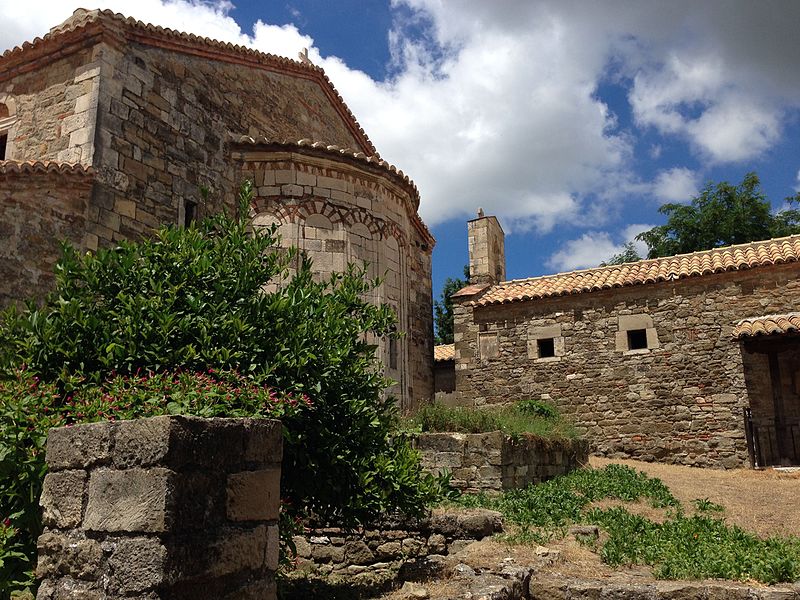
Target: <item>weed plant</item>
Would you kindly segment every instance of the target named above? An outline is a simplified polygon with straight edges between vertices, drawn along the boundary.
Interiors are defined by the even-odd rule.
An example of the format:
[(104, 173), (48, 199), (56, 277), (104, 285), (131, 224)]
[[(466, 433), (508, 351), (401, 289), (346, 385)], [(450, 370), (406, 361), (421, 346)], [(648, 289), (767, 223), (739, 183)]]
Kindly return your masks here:
[[(800, 578), (800, 538), (772, 538), (764, 540), (724, 521), (722, 507), (706, 500), (694, 500), (695, 515), (687, 515), (682, 506), (661, 481), (625, 466), (612, 464), (602, 469), (585, 469), (522, 489), (509, 491), (499, 496), (465, 495), (456, 501), (462, 506), (488, 508), (502, 512), (507, 522), (517, 525), (517, 531), (507, 537), (508, 541), (519, 543), (544, 543), (564, 536), (570, 524), (594, 524), (606, 531), (608, 537), (599, 550), (601, 559), (611, 566), (640, 564), (651, 566), (655, 577), (665, 579), (690, 579), (717, 578), (737, 580), (756, 580), (768, 584), (794, 581)], [(647, 501), (653, 508), (666, 508), (666, 520), (659, 524), (619, 506), (605, 509), (591, 507), (592, 503), (605, 499), (614, 499), (626, 502)]]
[(461, 407), (448, 407), (439, 403), (434, 403), (423, 407), (405, 423), (407, 428), (422, 432), (441, 432), (484, 433), (498, 430), (513, 437), (531, 435), (545, 439), (573, 439), (578, 436), (574, 427), (560, 416), (552, 405), (536, 400), (524, 400), (514, 404), (494, 409), (490, 408), (480, 409)]

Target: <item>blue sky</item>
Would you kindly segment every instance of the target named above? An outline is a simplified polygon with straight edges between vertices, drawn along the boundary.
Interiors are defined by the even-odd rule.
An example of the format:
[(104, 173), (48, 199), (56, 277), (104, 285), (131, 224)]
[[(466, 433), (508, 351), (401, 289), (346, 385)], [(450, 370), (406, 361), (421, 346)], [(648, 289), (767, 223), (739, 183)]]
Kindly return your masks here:
[[(466, 222), (480, 206), (499, 217), (506, 231), (507, 277), (518, 278), (597, 265), (643, 229), (664, 222), (656, 209), (666, 201), (689, 201), (707, 181), (740, 182), (746, 172), (756, 170), (775, 209), (800, 186), (800, 39), (800, 2), (738, 0), (606, 2), (449, 0), (339, 1), (310, 0), (274, 1), (100, 0), (91, 3), (151, 22), (292, 57), (305, 46), (313, 62), (323, 67), (383, 156), (413, 177), (422, 194), (421, 212), (438, 241), (434, 254), (434, 295), (448, 276), (459, 276), (467, 259)], [(5, 48), (46, 32), (84, 2), (69, 0), (0, 1), (0, 46)]]

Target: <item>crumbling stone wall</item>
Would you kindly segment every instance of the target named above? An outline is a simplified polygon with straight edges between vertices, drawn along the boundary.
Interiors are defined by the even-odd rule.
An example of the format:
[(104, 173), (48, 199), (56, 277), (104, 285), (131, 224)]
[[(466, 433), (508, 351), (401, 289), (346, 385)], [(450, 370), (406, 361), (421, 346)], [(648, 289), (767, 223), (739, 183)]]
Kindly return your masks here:
[(61, 252), (60, 242), (66, 240), (79, 247), (83, 238), (86, 214), (92, 183), (91, 174), (81, 171), (36, 170), (7, 165), (0, 168), (0, 308), (27, 297), (40, 297), (52, 289), (54, 279), (53, 267)]
[(545, 440), (531, 436), (512, 438), (498, 431), (478, 434), (448, 433), (423, 433), (415, 439), (415, 447), (422, 453), (422, 466), (435, 474), (448, 470), (452, 476), (451, 483), (457, 488), (466, 492), (494, 492), (525, 487), (531, 484), (542, 482), (584, 466), (588, 463), (588, 442), (581, 439)]
[(158, 417), (142, 420), (101, 423), (54, 429), (48, 435), (47, 454), (48, 469), (41, 500), (45, 530), (39, 539), (38, 575), (42, 580), (38, 600), (135, 598), (188, 600), (257, 598), (263, 600), (276, 597), (274, 574), (278, 564), (278, 525), (280, 466), (282, 450), (281, 425), (276, 421), (245, 419), (206, 419), (182, 417)]
[(404, 573), (411, 575), (412, 570), (425, 563), (426, 559), (456, 554), (469, 544), (502, 531), (501, 513), (480, 509), (458, 512), (442, 512), (423, 518), (388, 518), (373, 527), (351, 531), (334, 528), (311, 528), (303, 535), (293, 537), (297, 550), (296, 567), (291, 577), (318, 576), (350, 579), (353, 583), (366, 582), (375, 585), (393, 580)]
[[(476, 405), (511, 402), (523, 398), (541, 398), (553, 403), (589, 437), (594, 453), (615, 457), (631, 457), (700, 466), (735, 467), (748, 463), (742, 409), (748, 405), (741, 348), (731, 335), (736, 322), (745, 317), (793, 311), (800, 289), (800, 265), (794, 263), (715, 275), (496, 306), (472, 307), (466, 299), (455, 306), (456, 372), (458, 392)], [(652, 319), (658, 347), (628, 351), (619, 349), (620, 319), (639, 315)], [(531, 350), (530, 340), (545, 328), (559, 328), (563, 354), (541, 360)], [(481, 358), (480, 338), (492, 338), (494, 356)]]

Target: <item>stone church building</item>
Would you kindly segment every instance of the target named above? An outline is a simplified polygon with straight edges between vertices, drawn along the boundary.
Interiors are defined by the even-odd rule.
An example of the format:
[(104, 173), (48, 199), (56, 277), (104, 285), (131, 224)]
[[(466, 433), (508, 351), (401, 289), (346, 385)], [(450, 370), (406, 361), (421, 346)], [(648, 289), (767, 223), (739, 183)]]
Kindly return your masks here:
[(296, 61), (135, 21), (109, 11), (80, 11), (42, 37), (5, 52), (0, 59), (0, 306), (43, 293), (52, 287), (52, 267), (59, 254), (59, 240), (66, 239), (84, 251), (143, 236), (161, 224), (183, 224), (226, 207), (235, 211), (238, 186), (247, 177), (255, 182), (256, 195), (251, 209), (255, 225), (279, 224), (283, 245), (295, 245), (310, 254), (320, 275), (343, 269), (348, 262), (368, 261), (371, 276), (386, 276), (375, 298), (395, 307), (404, 337), (383, 344), (379, 351), (404, 409), (431, 398), (433, 391), (431, 255), (435, 241), (418, 215), (419, 194), (411, 179), (384, 161), (322, 70), (303, 57)]
[(732, 467), (800, 464), (800, 313), (795, 313), (800, 299), (800, 235), (670, 257), (504, 282), (503, 231), (495, 218), (480, 216), (469, 223), (470, 285), (455, 295), (455, 387), (461, 402), (482, 406), (528, 398), (547, 399), (586, 432), (597, 454), (703, 466)]

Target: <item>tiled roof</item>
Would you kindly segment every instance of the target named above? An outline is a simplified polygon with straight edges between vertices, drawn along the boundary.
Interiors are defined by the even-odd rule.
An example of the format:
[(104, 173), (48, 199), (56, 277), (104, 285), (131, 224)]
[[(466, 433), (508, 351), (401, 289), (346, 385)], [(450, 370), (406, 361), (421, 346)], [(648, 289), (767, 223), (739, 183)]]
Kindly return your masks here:
[(440, 362), (447, 361), (455, 359), (455, 344), (447, 344), (445, 345), (439, 345), (434, 347), (434, 362)]
[(242, 136), (235, 140), (238, 144), (245, 146), (266, 146), (302, 152), (317, 152), (332, 155), (338, 158), (345, 157), (356, 162), (374, 166), (384, 171), (390, 177), (395, 179), (401, 186), (407, 190), (413, 202), (412, 211), (413, 215), (412, 220), (422, 236), (427, 239), (431, 246), (435, 244), (435, 240), (427, 227), (417, 213), (420, 202), (420, 197), (418, 189), (414, 182), (401, 170), (380, 158), (378, 154), (369, 156), (362, 152), (347, 148), (342, 148), (336, 145), (329, 145), (322, 142), (309, 139), (302, 139), (298, 141), (287, 140), (279, 141), (265, 137), (255, 138), (248, 136)]
[(557, 274), (527, 279), (506, 281), (492, 286), (474, 301), (479, 306), (583, 293), (623, 287), (656, 283), (731, 271), (735, 271), (784, 263), (800, 261), (800, 234), (788, 237), (748, 243), (687, 254)]
[(193, 53), (218, 59), (228, 58), (232, 62), (296, 75), (317, 81), (329, 97), (355, 137), (369, 153), (376, 154), (376, 149), (322, 68), (307, 61), (299, 61), (259, 51), (243, 46), (166, 28), (143, 22), (109, 10), (88, 10), (79, 8), (63, 23), (53, 28), (42, 37), (7, 50), (0, 57), (0, 80), (4, 79), (2, 75), (13, 76), (14, 72), (8, 65), (17, 59), (24, 59), (25, 54), (38, 49), (47, 55), (59, 55), (50, 51), (52, 46), (70, 42), (77, 35), (79, 39), (88, 27), (110, 27), (114, 31), (130, 32), (130, 38), (141, 43), (160, 46), (178, 52)]
[(25, 161), (5, 160), (0, 162), (0, 175), (18, 175), (41, 174), (55, 174), (65, 176), (80, 176), (91, 177), (94, 173), (92, 168), (88, 166), (80, 164), (49, 161)]
[(793, 332), (800, 332), (800, 313), (788, 313), (780, 315), (768, 315), (744, 319), (739, 322), (735, 327), (733, 331), (733, 336), (739, 338), (751, 337), (782, 334)]

